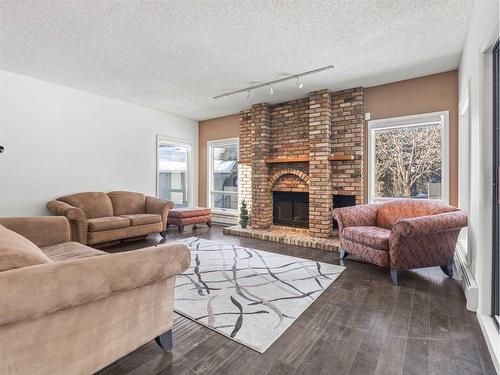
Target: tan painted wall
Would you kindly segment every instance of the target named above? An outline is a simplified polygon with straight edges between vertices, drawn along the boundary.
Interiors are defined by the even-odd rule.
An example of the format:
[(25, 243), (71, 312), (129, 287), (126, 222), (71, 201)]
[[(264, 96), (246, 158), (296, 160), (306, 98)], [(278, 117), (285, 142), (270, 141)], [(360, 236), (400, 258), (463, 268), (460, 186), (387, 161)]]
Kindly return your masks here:
[[(365, 112), (371, 112), (371, 120), (393, 117), (448, 110), (449, 114), (450, 152), (450, 204), (458, 205), (458, 71), (451, 71), (432, 75), (368, 88), (364, 89), (365, 100), (364, 107)], [(207, 141), (230, 138), (239, 137), (239, 115), (228, 116), (199, 122), (199, 206), (206, 206), (206, 182), (207, 178), (206, 163), (207, 152), (206, 147)], [(365, 195), (367, 198), (367, 157), (364, 161)], [(367, 141), (365, 139), (365, 155), (367, 155), (366, 147)]]
[[(450, 170), (450, 205), (458, 205), (458, 71), (452, 71), (373, 87), (365, 88), (365, 101), (364, 105), (365, 113), (370, 111), (372, 120), (439, 111), (449, 110), (449, 131), (450, 137), (449, 148), (450, 160), (449, 164)], [(365, 197), (367, 197), (367, 164), (365, 159), (364, 167), (365, 189)], [(367, 142), (365, 142), (365, 155), (367, 155)]]
[(207, 193), (207, 142), (209, 141), (226, 139), (239, 137), (239, 121), (240, 117), (239, 114), (207, 120), (199, 122), (199, 178), (198, 201), (200, 206), (207, 206), (207, 202), (206, 197)]

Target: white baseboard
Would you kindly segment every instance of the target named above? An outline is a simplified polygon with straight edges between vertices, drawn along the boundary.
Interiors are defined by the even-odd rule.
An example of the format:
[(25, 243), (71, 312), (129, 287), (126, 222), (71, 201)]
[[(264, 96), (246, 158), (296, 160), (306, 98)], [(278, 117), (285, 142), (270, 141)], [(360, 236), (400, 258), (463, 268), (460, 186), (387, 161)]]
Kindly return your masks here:
[(492, 361), (495, 367), (497, 374), (500, 374), (500, 334), (494, 322), (492, 317), (477, 313), (477, 317), (484, 337), (488, 347)]
[(455, 261), (456, 276), (460, 281), (462, 285), (466, 299), (466, 308), (470, 311), (477, 311), (478, 305), (478, 286), (471, 271), (470, 270), (466, 259), (465, 252), (459, 241), (455, 253), (454, 263)]

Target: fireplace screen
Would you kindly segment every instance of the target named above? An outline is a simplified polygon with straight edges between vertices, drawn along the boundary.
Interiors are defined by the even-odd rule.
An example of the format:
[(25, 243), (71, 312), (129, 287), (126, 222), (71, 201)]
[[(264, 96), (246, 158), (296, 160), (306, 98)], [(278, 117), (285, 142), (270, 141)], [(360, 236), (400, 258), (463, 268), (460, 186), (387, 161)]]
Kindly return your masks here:
[(308, 193), (298, 192), (273, 192), (273, 224), (295, 227), (308, 228), (309, 226), (309, 197)]

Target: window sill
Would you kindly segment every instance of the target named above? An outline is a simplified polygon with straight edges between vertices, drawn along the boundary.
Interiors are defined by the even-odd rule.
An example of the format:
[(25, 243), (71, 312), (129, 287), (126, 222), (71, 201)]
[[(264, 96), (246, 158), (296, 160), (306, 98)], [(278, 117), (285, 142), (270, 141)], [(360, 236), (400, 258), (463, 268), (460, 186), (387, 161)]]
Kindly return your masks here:
[(224, 210), (213, 208), (211, 208), (212, 214), (213, 215), (221, 216), (238, 217), (238, 211)]

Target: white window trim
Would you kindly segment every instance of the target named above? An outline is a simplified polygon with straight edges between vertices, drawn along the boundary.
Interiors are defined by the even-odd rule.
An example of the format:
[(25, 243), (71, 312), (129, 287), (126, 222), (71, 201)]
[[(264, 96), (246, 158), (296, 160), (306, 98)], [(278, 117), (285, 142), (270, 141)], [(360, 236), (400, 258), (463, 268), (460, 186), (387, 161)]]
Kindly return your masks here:
[[(216, 208), (212, 207), (212, 199), (211, 195), (212, 191), (213, 175), (213, 167), (212, 163), (213, 153), (212, 148), (215, 146), (223, 146), (232, 144), (236, 143), (238, 152), (237, 153), (238, 157), (237, 162), (239, 162), (239, 138), (229, 138), (225, 139), (207, 141), (207, 187), (206, 198), (207, 206), (211, 208), (213, 214), (227, 216), (238, 217), (238, 209), (234, 210)], [(234, 193), (237, 195), (239, 195), (238, 191)], [(229, 192), (220, 192), (225, 193), (234, 194)]]
[[(375, 192), (375, 183), (374, 185), (375, 172), (374, 167), (375, 145), (373, 141), (373, 135), (374, 131), (389, 128), (417, 126), (437, 122), (442, 122), (441, 140), (443, 147), (443, 151), (441, 156), (442, 168), (442, 199), (437, 200), (449, 205), (449, 111), (440, 111), (438, 112), (426, 113), (414, 115), (388, 118), (368, 121), (368, 199), (369, 203), (374, 202)], [(398, 199), (401, 198), (376, 198), (375, 202)]]
[[(458, 207), (469, 212), (471, 199), (470, 194), (470, 186), (471, 168), (470, 164), (471, 138), (471, 122), (470, 99), (470, 79), (468, 79), (467, 86), (459, 104), (458, 131), (458, 150), (459, 154), (458, 163)], [(471, 263), (471, 255), (469, 249), (468, 227), (462, 229), (457, 243), (463, 252), (467, 265)], [(466, 144), (467, 150), (463, 150), (460, 148), (464, 146), (461, 138), (466, 138)], [(467, 114), (467, 119), (466, 123), (462, 123), (462, 119), (465, 114)], [(465, 162), (463, 159), (464, 155), (466, 158)]]
[(191, 206), (193, 200), (192, 199), (193, 173), (192, 157), (193, 145), (192, 141), (185, 139), (178, 138), (167, 136), (163, 136), (158, 134), (156, 138), (156, 196), (159, 197), (159, 150), (160, 144), (167, 144), (188, 147), (189, 149), (187, 159), (187, 176), (186, 181), (187, 207)]

